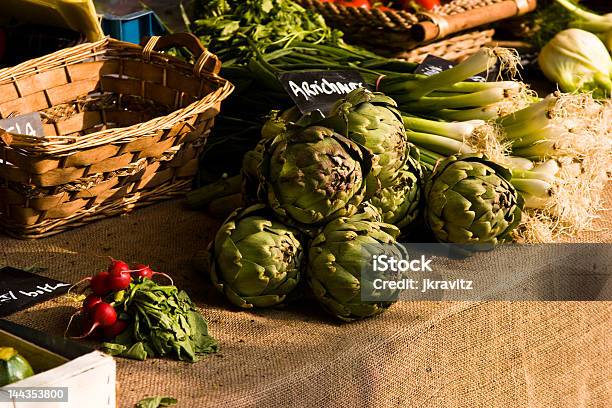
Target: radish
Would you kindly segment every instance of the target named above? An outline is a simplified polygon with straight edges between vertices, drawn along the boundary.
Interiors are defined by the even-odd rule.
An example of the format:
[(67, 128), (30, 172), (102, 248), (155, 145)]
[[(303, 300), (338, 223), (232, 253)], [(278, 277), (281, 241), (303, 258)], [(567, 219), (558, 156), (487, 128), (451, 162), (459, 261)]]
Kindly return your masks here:
[(136, 276), (141, 278), (148, 279), (152, 279), (154, 273), (150, 266), (141, 264), (134, 265), (136, 270), (135, 272)]
[(163, 276), (169, 280), (171, 284), (172, 285), (173, 285), (173, 281), (171, 277), (165, 273), (153, 271), (151, 267), (147, 265), (142, 264), (138, 264), (136, 265), (135, 266), (135, 273), (137, 278), (152, 279), (154, 275), (159, 275)]
[(95, 306), (98, 304), (103, 302), (102, 298), (100, 296), (93, 294), (91, 294), (84, 300), (83, 305), (83, 312), (86, 314), (90, 314)]
[(111, 340), (113, 339), (125, 331), (128, 326), (128, 322), (125, 320), (118, 319), (115, 323), (109, 326), (103, 328), (104, 338)]
[(123, 273), (109, 276), (107, 282), (108, 288), (112, 291), (119, 291), (124, 290), (128, 288), (131, 282), (131, 275), (126, 272)]
[(114, 324), (117, 320), (117, 314), (113, 306), (105, 302), (101, 302), (94, 307), (91, 314), (91, 324), (89, 329), (83, 335), (78, 337), (73, 337), (76, 339), (81, 339), (85, 338), (89, 336), (93, 333), (96, 328), (100, 327), (105, 328), (110, 326)]
[(109, 277), (110, 277), (110, 273), (106, 271), (102, 271), (93, 277), (90, 282), (90, 287), (94, 294), (99, 296), (103, 296), (107, 294), (110, 290), (108, 283)]
[(112, 275), (118, 275), (131, 272), (128, 264), (122, 261), (113, 259), (114, 258), (110, 258), (111, 260), (111, 264), (109, 265), (108, 272)]

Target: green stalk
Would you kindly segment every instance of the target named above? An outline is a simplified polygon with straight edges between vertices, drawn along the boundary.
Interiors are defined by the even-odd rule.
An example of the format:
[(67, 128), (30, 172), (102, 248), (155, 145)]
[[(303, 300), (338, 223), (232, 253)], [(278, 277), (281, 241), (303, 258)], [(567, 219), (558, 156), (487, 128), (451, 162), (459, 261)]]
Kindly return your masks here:
[(456, 154), (462, 154), (475, 153), (475, 151), (465, 144), (456, 140), (441, 136), (424, 133), (410, 131), (406, 131), (407, 140), (418, 146), (442, 155), (448, 156)]
[(447, 87), (463, 81), (486, 70), (497, 62), (497, 58), (491, 49), (487, 48), (481, 48), (478, 52), (474, 54), (467, 59), (452, 68), (434, 75), (425, 77), (415, 81), (408, 81), (393, 87), (388, 88), (383, 85), (381, 90), (386, 93), (391, 93), (402, 92), (404, 101), (417, 100), (440, 88)]
[(530, 170), (534, 168), (534, 162), (526, 158), (521, 157), (511, 156), (512, 157), (507, 157), (508, 164), (510, 168), (514, 171), (515, 170)]
[(569, 23), (569, 27), (576, 28), (591, 32), (596, 34), (605, 33), (612, 30), (612, 21), (588, 21), (580, 20), (574, 21)]
[(528, 195), (539, 197), (548, 197), (552, 196), (552, 185), (544, 180), (534, 179), (530, 179), (514, 178), (514, 176), (511, 180), (512, 185), (519, 191)]
[(486, 121), (496, 119), (499, 117), (499, 108), (494, 104), (491, 105), (468, 109), (444, 109), (429, 113), (427, 115), (446, 120), (455, 121), (482, 120)]
[(413, 116), (403, 116), (403, 121), (405, 128), (414, 131), (427, 133), (449, 137), (458, 141), (462, 141), (466, 138), (471, 136), (475, 129), (485, 124), (484, 121), (477, 120), (462, 122), (447, 122), (435, 121)]
[(551, 94), (544, 99), (518, 111), (514, 112), (499, 119), (499, 123), (504, 127), (511, 126), (515, 124), (527, 122), (538, 116), (549, 116), (549, 111), (554, 105), (558, 99)]
[(512, 150), (521, 149), (533, 145), (540, 142), (549, 141), (554, 141), (558, 139), (560, 135), (564, 130), (556, 126), (551, 125), (545, 128), (530, 134), (524, 136), (524, 137), (512, 140)]
[(533, 134), (533, 133), (542, 131), (545, 128), (550, 125), (551, 119), (544, 114), (541, 114), (533, 117), (529, 120), (512, 124), (504, 127), (505, 135), (508, 140), (515, 140), (523, 138), (525, 136)]
[(542, 141), (529, 146), (515, 149), (513, 149), (513, 154), (519, 156), (534, 159), (540, 159), (554, 157), (558, 156), (560, 154), (560, 150), (554, 141)]
[(407, 101), (406, 98), (394, 98), (400, 106), (401, 110), (409, 112), (424, 112), (445, 109), (467, 108), (480, 107), (492, 104), (503, 100), (507, 97), (504, 89), (498, 88), (493, 88), (486, 90), (468, 94), (461, 94), (457, 96), (441, 97), (423, 97), (416, 101)]
[(449, 86), (439, 88), (439, 91), (447, 92), (470, 93), (481, 91), (493, 88), (497, 88), (510, 89), (514, 90), (519, 91), (522, 86), (520, 82), (512, 81), (498, 81), (494, 82), (459, 82)]
[(574, 15), (582, 19), (590, 21), (612, 21), (612, 14), (610, 14), (603, 16), (597, 14), (581, 8), (572, 2), (568, 0), (555, 0), (556, 2), (567, 10)]
[(193, 191), (187, 194), (187, 201), (191, 208), (198, 209), (205, 209), (212, 202), (222, 197), (230, 196), (241, 192), (242, 184), (242, 177), (238, 175), (230, 178), (223, 178), (217, 181)]

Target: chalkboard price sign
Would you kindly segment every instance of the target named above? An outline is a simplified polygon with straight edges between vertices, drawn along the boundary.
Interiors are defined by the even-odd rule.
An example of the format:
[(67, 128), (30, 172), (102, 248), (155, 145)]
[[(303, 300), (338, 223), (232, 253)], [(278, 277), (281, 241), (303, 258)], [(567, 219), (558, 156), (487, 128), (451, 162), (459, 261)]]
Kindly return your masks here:
[(40, 113), (36, 112), (26, 114), (0, 120), (0, 128), (10, 133), (18, 134), (22, 135), (42, 137), (44, 134)]
[(363, 87), (368, 87), (360, 73), (355, 71), (346, 70), (344, 71), (314, 71), (294, 72), (282, 74), (279, 78), (284, 88), (290, 96), (302, 113), (305, 114), (318, 110), (325, 114), (329, 113), (336, 102), (350, 92), (355, 89)]
[(69, 284), (22, 270), (9, 267), (0, 269), (0, 317), (6, 316), (65, 293), (70, 286)]

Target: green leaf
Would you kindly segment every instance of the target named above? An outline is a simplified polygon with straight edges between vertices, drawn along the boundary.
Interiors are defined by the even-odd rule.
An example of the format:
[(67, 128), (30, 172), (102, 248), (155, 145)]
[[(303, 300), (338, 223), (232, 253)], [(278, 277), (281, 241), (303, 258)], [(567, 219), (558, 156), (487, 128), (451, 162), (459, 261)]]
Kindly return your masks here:
[(138, 342), (133, 345), (128, 349), (121, 353), (120, 356), (141, 361), (145, 361), (148, 355), (147, 351), (146, 351), (142, 342)]
[(153, 397), (148, 397), (143, 399), (135, 404), (135, 408), (161, 408), (166, 407), (177, 404), (178, 400), (174, 397), (160, 396), (155, 396)]

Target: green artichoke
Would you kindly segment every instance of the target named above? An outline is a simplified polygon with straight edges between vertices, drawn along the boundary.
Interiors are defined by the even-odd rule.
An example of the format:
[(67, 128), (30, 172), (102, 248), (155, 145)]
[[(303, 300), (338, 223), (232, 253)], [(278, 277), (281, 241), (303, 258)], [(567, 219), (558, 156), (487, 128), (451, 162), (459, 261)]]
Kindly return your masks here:
[(421, 191), (421, 182), (423, 177), (423, 173), (419, 160), (419, 152), (417, 148), (409, 143), (410, 154), (403, 168), (399, 170), (396, 177), (391, 186), (379, 190), (369, 201), (380, 213), (384, 222), (392, 224), (401, 229), (406, 227), (414, 221), (418, 216), (420, 211)]
[(306, 229), (322, 225), (335, 218), (354, 214), (365, 197), (365, 180), (371, 169), (371, 156), (366, 149), (329, 129), (319, 126), (288, 130), (267, 143), (260, 169), (261, 186), (264, 190), (266, 201), (275, 213), (286, 223)]
[(304, 251), (299, 232), (275, 220), (270, 211), (262, 204), (235, 211), (219, 229), (210, 250), (210, 273), (213, 284), (234, 304), (242, 308), (267, 307), (281, 304), (299, 283), (300, 271), (304, 258)]
[(482, 154), (452, 156), (439, 164), (430, 177), (425, 187), (426, 220), (437, 239), (442, 242), (465, 244), (496, 244), (507, 239), (509, 234), (520, 223), (523, 201), (509, 180), (511, 176), (509, 170), (489, 160)]
[(395, 101), (381, 93), (373, 93), (365, 89), (361, 88), (353, 91), (343, 100), (338, 102), (327, 119), (323, 120), (321, 124), (330, 128), (371, 150), (374, 156), (372, 171), (368, 177), (367, 182), (368, 194), (374, 194), (378, 189), (392, 186), (398, 180), (397, 173), (403, 169), (409, 153), (407, 148), (408, 144), (402, 118)]
[(309, 250), (309, 262), (307, 272), (308, 282), (316, 298), (329, 313), (345, 321), (351, 321), (374, 316), (381, 313), (393, 303), (389, 301), (365, 302), (361, 300), (362, 274), (367, 263), (371, 260), (373, 255), (378, 255), (388, 251), (382, 246), (396, 244), (396, 239), (399, 234), (399, 229), (392, 225), (381, 222), (379, 213), (373, 207), (366, 205), (361, 212), (350, 217), (343, 217), (333, 220), (323, 228), (321, 232), (311, 243)]

